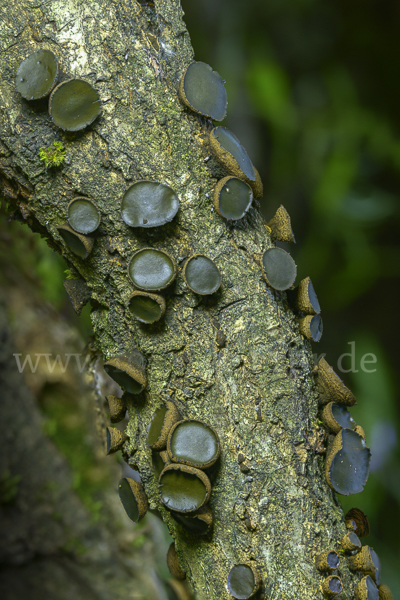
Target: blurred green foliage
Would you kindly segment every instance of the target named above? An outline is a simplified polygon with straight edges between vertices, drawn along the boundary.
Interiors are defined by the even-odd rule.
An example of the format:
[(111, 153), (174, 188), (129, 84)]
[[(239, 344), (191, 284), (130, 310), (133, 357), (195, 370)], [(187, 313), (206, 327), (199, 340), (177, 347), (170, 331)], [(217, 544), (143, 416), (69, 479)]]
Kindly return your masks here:
[(2, 202), (0, 214), (0, 286), (5, 289), (9, 286), (25, 286), (27, 294), (32, 294), (40, 300), (49, 302), (75, 327), (80, 331), (85, 340), (92, 332), (90, 317), (90, 304), (84, 307), (80, 319), (75, 313), (63, 285), (63, 280), (71, 278), (64, 259), (60, 255), (49, 248), (45, 239), (38, 234), (33, 234), (28, 228), (13, 220), (6, 202)]
[[(382, 561), (382, 579), (395, 593), (400, 587), (400, 577), (397, 565), (400, 538), (399, 373), (397, 365), (399, 326), (398, 300), (400, 265), (399, 223), (400, 219), (400, 118), (398, 108), (400, 98), (398, 36), (400, 5), (392, 0), (382, 3), (372, 0), (325, 0), (278, 0), (245, 2), (241, 0), (197, 1), (182, 0), (185, 18), (195, 51), (195, 59), (209, 63), (225, 79), (228, 93), (228, 116), (223, 123), (236, 134), (246, 147), (264, 182), (263, 212), (269, 219), (281, 203), (289, 210), (297, 243), (295, 247), (286, 246), (298, 263), (298, 280), (310, 275), (320, 300), (324, 322), (324, 333), (321, 343), (312, 347), (315, 354), (326, 353), (327, 359), (356, 395), (359, 404), (351, 411), (357, 423), (363, 426), (373, 455), (369, 480), (363, 494), (341, 499), (345, 510), (357, 505), (367, 513), (371, 523), (372, 536), (364, 541), (376, 549)], [(336, 362), (354, 347), (354, 372), (341, 373)], [(376, 363), (361, 364), (363, 357), (370, 354), (376, 355)], [(349, 356), (343, 358), (342, 365), (347, 371), (352, 367)]]

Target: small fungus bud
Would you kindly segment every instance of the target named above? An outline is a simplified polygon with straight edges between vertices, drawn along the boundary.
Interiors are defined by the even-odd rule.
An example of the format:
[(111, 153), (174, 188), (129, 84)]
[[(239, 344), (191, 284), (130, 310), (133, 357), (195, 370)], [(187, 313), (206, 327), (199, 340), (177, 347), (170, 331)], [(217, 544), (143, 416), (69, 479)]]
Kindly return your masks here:
[(147, 498), (141, 483), (129, 478), (122, 478), (119, 483), (119, 496), (125, 510), (129, 518), (135, 523), (142, 519), (147, 512), (148, 504)]
[(299, 318), (299, 323), (300, 333), (310, 341), (319, 342), (322, 336), (323, 330), (323, 324), (321, 316), (318, 314), (314, 315), (308, 315), (300, 319)]
[(271, 231), (271, 237), (280, 241), (286, 242), (290, 242), (295, 243), (294, 235), (292, 230), (290, 217), (288, 213), (282, 204), (277, 210), (274, 216), (267, 224)]
[(192, 515), (182, 515), (178, 513), (171, 511), (172, 517), (187, 531), (196, 535), (207, 535), (211, 530), (213, 523), (213, 519), (211, 510), (208, 506), (204, 506), (198, 511)]
[(199, 295), (209, 295), (215, 293), (219, 288), (222, 282), (220, 271), (214, 262), (209, 258), (203, 255), (194, 255), (186, 261), (183, 272), (183, 276), (186, 283), (190, 290)]
[(277, 247), (273, 247), (264, 252), (261, 265), (264, 278), (268, 284), (273, 288), (280, 291), (286, 290), (292, 286), (295, 280), (297, 272), (297, 267), (292, 257), (284, 250)]
[(322, 582), (321, 589), (323, 594), (327, 599), (332, 598), (341, 592), (343, 588), (343, 584), (339, 576), (334, 575), (330, 575)]
[(379, 596), (379, 600), (393, 600), (393, 596), (388, 586), (384, 584), (382, 584), (378, 586)]
[(69, 279), (63, 281), (64, 287), (70, 299), (72, 306), (79, 317), (83, 308), (88, 302), (91, 298), (91, 293), (90, 289), (82, 279)]
[(353, 556), (349, 557), (348, 562), (350, 570), (355, 571), (359, 571), (366, 575), (369, 575), (378, 586), (380, 582), (380, 561), (374, 549), (367, 545), (361, 548), (360, 552), (359, 552)]
[(166, 404), (156, 410), (151, 420), (147, 438), (147, 441), (150, 447), (154, 450), (163, 450), (166, 446), (168, 436), (173, 425), (180, 420), (180, 415), (178, 410), (172, 402), (166, 402)]
[(64, 225), (66, 226), (58, 227), (58, 231), (64, 241), (71, 252), (84, 259), (88, 257), (91, 252), (93, 248), (94, 240), (91, 238), (78, 233), (68, 226)]
[(359, 493), (363, 490), (368, 478), (371, 453), (369, 448), (366, 447), (364, 439), (359, 435), (350, 429), (342, 429), (336, 436), (330, 447), (328, 448), (325, 467), (326, 478), (329, 485), (336, 492), (343, 495), (347, 495)]
[(325, 404), (331, 401), (348, 406), (352, 406), (356, 404), (355, 398), (351, 391), (345, 386), (340, 378), (330, 366), (322, 356), (318, 363), (317, 376), (317, 384), (320, 394), (320, 403)]
[(120, 398), (114, 395), (107, 395), (106, 398), (109, 407), (110, 413), (110, 421), (113, 423), (117, 423), (124, 419), (126, 412), (127, 408), (126, 403), (124, 398)]
[(131, 394), (138, 394), (147, 386), (147, 380), (145, 372), (145, 368), (142, 361), (143, 357), (140, 353), (132, 353), (132, 355), (128, 357), (124, 355), (118, 356), (111, 359), (104, 364), (104, 368), (108, 375), (114, 379), (121, 387)]
[(325, 427), (330, 431), (336, 434), (343, 428), (355, 429), (356, 424), (349, 411), (345, 406), (330, 401), (324, 408), (321, 415), (321, 419)]
[(81, 234), (89, 234), (96, 230), (100, 223), (101, 217), (99, 210), (94, 202), (82, 197), (76, 197), (68, 204), (67, 215), (68, 221), (71, 227), (77, 232)]
[(325, 572), (330, 572), (338, 568), (340, 564), (340, 558), (336, 552), (332, 550), (328, 550), (320, 554), (316, 558), (316, 566), (318, 570)]
[(107, 427), (107, 431), (106, 440), (107, 452), (106, 450), (107, 455), (112, 454), (116, 452), (121, 449), (123, 445), (128, 438), (125, 433), (115, 428)]
[(214, 207), (220, 216), (228, 220), (238, 220), (245, 216), (251, 206), (253, 199), (253, 192), (249, 185), (237, 177), (231, 177), (229, 176), (219, 180), (214, 189), (213, 196)]
[(320, 314), (320, 307), (319, 302), (317, 297), (312, 283), (310, 277), (308, 277), (302, 280), (301, 280), (298, 286), (296, 304), (297, 308), (306, 314), (311, 315)]
[(258, 590), (260, 586), (260, 577), (258, 573), (250, 564), (242, 563), (234, 566), (230, 571), (227, 580), (227, 586), (231, 595), (238, 600), (246, 600), (254, 595)]
[(211, 484), (206, 474), (202, 471), (193, 467), (177, 464), (170, 464), (165, 467), (159, 478), (159, 495), (160, 501), (164, 506), (170, 510), (181, 513), (192, 513), (198, 510), (208, 502), (211, 492)]
[(121, 207), (121, 215), (125, 223), (131, 227), (142, 227), (149, 228), (161, 226), (169, 222), (174, 218), (178, 211), (180, 203), (177, 194), (168, 186), (164, 184), (150, 181), (143, 180), (135, 183), (126, 191), (123, 197)]
[(378, 588), (370, 576), (366, 575), (368, 576), (363, 577), (356, 587), (355, 592), (355, 597), (359, 600), (381, 600), (379, 596), (379, 592)]
[(346, 527), (349, 520), (356, 525), (354, 531), (356, 531), (358, 537), (366, 537), (370, 535), (370, 527), (369, 522), (367, 517), (363, 511), (357, 508), (352, 508), (347, 512), (345, 516), (346, 522)]
[(181, 79), (179, 87), (179, 97), (184, 104), (193, 111), (199, 114), (210, 118), (216, 121), (220, 121), (224, 119), (226, 115), (227, 101), (227, 94), (224, 86), (224, 82), (219, 74), (212, 70), (211, 66), (203, 62), (192, 62), (185, 71)]
[(54, 89), (50, 97), (49, 104), (49, 112), (54, 124), (64, 130), (74, 132), (83, 129), (92, 123), (99, 115), (101, 111), (100, 99), (97, 91), (88, 82), (78, 79), (71, 79), (60, 84)]
[(206, 469), (212, 466), (218, 460), (220, 453), (220, 442), (217, 432), (211, 427), (197, 420), (183, 420), (176, 423), (171, 429), (168, 436), (167, 447), (168, 454), (172, 462), (179, 463), (202, 469)]
[(128, 266), (128, 273), (131, 280), (138, 289), (149, 292), (162, 290), (169, 286), (175, 279), (177, 272), (175, 261), (167, 252), (151, 248), (145, 248), (136, 252), (131, 259)]
[(167, 554), (167, 565), (170, 572), (172, 576), (179, 580), (184, 580), (186, 577), (186, 575), (181, 568), (179, 563), (179, 559), (175, 547), (174, 541), (169, 547)]
[(162, 296), (141, 291), (134, 291), (130, 297), (129, 302), (129, 309), (131, 313), (139, 322), (147, 324), (152, 324), (160, 320), (165, 313), (166, 307), (165, 299)]
[(251, 186), (255, 197), (259, 199), (262, 195), (262, 185), (260, 177), (253, 165), (246, 151), (237, 138), (231, 131), (224, 127), (219, 126), (213, 129), (210, 134), (210, 146), (214, 155), (221, 164), (227, 169), (229, 173), (243, 180)]
[(357, 552), (361, 549), (362, 545), (361, 541), (360, 540), (356, 534), (352, 531), (351, 531), (344, 536), (341, 542), (342, 547), (345, 553)]
[(22, 97), (28, 100), (35, 100), (43, 98), (49, 94), (54, 86), (58, 75), (58, 64), (56, 58), (52, 52), (48, 50), (43, 49), (29, 55), (19, 66), (15, 80), (16, 90), (20, 93)]

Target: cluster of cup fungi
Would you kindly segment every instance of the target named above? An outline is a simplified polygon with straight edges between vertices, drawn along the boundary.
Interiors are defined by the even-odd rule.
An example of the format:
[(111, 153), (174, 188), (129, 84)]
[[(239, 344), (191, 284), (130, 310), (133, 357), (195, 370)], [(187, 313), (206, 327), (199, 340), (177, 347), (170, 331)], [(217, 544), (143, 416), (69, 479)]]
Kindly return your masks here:
[[(219, 436), (211, 426), (194, 419), (182, 419), (174, 403), (166, 402), (154, 412), (148, 429), (147, 442), (153, 453), (153, 462), (158, 480), (159, 500), (180, 526), (192, 534), (208, 536), (212, 529), (213, 517), (208, 503), (212, 489), (211, 482), (221, 451)], [(355, 397), (322, 357), (315, 370), (321, 406), (321, 420), (331, 435), (331, 443), (327, 452), (325, 470), (328, 484), (337, 493), (347, 495), (361, 492), (368, 477), (370, 450), (366, 447), (364, 430), (355, 424), (347, 408), (355, 404)], [(76, 132), (90, 125), (101, 112), (99, 94), (88, 82), (73, 78), (56, 85), (59, 69), (53, 52), (42, 49), (28, 56), (19, 66), (16, 77), (16, 90), (27, 100), (41, 99), (49, 95), (49, 114), (55, 125), (66, 131)], [(254, 199), (263, 196), (260, 176), (236, 136), (225, 127), (213, 127), (209, 137), (210, 151), (228, 174), (215, 184), (213, 201), (216, 212), (229, 222), (244, 218)], [(163, 250), (145, 247), (135, 252), (128, 263), (128, 275), (135, 289), (129, 299), (129, 309), (135, 319), (147, 325), (157, 322), (165, 314), (166, 302), (160, 292), (168, 287), (177, 276), (177, 266), (173, 257)], [(273, 289), (287, 292), (288, 300), (298, 317), (300, 331), (307, 339), (318, 342), (323, 334), (319, 303), (310, 278), (306, 278), (293, 288), (298, 268), (289, 253), (275, 245), (263, 253), (260, 264), (264, 280)], [(363, 575), (354, 592), (358, 600), (389, 600), (393, 597), (388, 587), (381, 584), (379, 560), (373, 548), (362, 546), (359, 538), (369, 534), (368, 521), (360, 509), (352, 509), (346, 516), (347, 533), (341, 543), (341, 551), (347, 557), (349, 569)], [(160, 227), (173, 220), (180, 207), (178, 195), (164, 183), (140, 180), (131, 185), (122, 198), (121, 217), (131, 229)], [(189, 110), (215, 121), (221, 121), (226, 115), (227, 97), (222, 78), (206, 63), (192, 62), (185, 71), (179, 84), (179, 97)], [(128, 356), (122, 355), (111, 358), (104, 365), (105, 371), (126, 391), (122, 397), (108, 396), (111, 423), (119, 423), (127, 412), (127, 399), (142, 392), (147, 384), (146, 361), (137, 349)], [(76, 197), (67, 206), (67, 223), (57, 228), (70, 252), (85, 260), (92, 250), (94, 241), (90, 236), (100, 224), (101, 216), (96, 204), (88, 198)], [(221, 287), (221, 274), (213, 260), (205, 255), (193, 255), (186, 260), (182, 275), (189, 289), (196, 294), (205, 296), (213, 294)], [(233, 566), (227, 577), (227, 588), (233, 597), (242, 600), (253, 597), (260, 588), (260, 576), (253, 565), (245, 561)], [(147, 513), (148, 501), (141, 483), (127, 477), (119, 482), (119, 496), (129, 518), (136, 523)], [(335, 550), (328, 550), (316, 556), (316, 567), (324, 576), (320, 589), (326, 598), (333, 598), (343, 590), (342, 580), (336, 573), (341, 560)], [(266, 226), (272, 240), (295, 242), (289, 215), (282, 205)], [(122, 448), (127, 439), (126, 434), (110, 426), (107, 430), (107, 453), (111, 454)], [(185, 575), (180, 566), (174, 544), (170, 545), (167, 560), (172, 576), (182, 580)], [(68, 290), (76, 310), (87, 298), (77, 298), (78, 291), (72, 286)]]

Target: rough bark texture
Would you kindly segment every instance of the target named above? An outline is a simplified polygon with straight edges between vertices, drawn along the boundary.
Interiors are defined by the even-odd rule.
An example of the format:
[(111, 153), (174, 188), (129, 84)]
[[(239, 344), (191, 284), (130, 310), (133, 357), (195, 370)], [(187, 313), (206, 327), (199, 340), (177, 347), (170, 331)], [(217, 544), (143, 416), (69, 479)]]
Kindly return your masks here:
[[(156, 479), (146, 438), (146, 428), (155, 409), (165, 400), (173, 400), (183, 416), (204, 420), (218, 430), (222, 443), (222, 455), (210, 502), (215, 521), (212, 537), (201, 540), (183, 532), (164, 509), (160, 509), (175, 539), (179, 558), (199, 600), (229, 598), (226, 586), (227, 573), (235, 563), (254, 560), (265, 585), (258, 596), (282, 600), (323, 598), (319, 587), (323, 579), (314, 566), (315, 555), (323, 550), (337, 549), (346, 529), (341, 508), (325, 481), (320, 444), (322, 434), (317, 421), (318, 401), (312, 374), (313, 365), (310, 346), (300, 335), (298, 326), (283, 293), (271, 291), (263, 280), (259, 261), (262, 254), (272, 243), (257, 205), (240, 224), (229, 225), (212, 210), (211, 191), (219, 177), (225, 175), (208, 155), (207, 137), (213, 123), (191, 113), (179, 102), (177, 91), (181, 72), (194, 57), (179, 0), (156, 0), (154, 6), (145, 7), (132, 0), (85, 2), (78, 0), (23, 0), (12, 5), (1, 0), (0, 65), (2, 80), (0, 85), (1, 121), (0, 165), (5, 192), (30, 226), (48, 236), (50, 245), (61, 252), (73, 271), (85, 280), (92, 292), (92, 320), (98, 346), (106, 359), (138, 347), (148, 360), (148, 387), (142, 399), (131, 405), (126, 458), (139, 469), (152, 508), (159, 508)], [(127, 275), (127, 261), (137, 249), (149, 246), (168, 251), (181, 264), (191, 253), (204, 253), (214, 260), (222, 272), (223, 283), (215, 299), (201, 299), (189, 291), (180, 275), (167, 297), (167, 314), (160, 323), (146, 328), (131, 319), (126, 303), (133, 288)], [(26, 103), (14, 90), (15, 73), (21, 60), (40, 47), (52, 50), (60, 61), (63, 79), (78, 77), (89, 81), (100, 93), (103, 114), (90, 128), (76, 135), (65, 134), (53, 126), (44, 103)], [(157, 180), (169, 185), (178, 193), (182, 206), (173, 223), (154, 230), (131, 230), (121, 221), (120, 200), (128, 185), (139, 179)], [(97, 203), (103, 216), (92, 253), (85, 261), (75, 257), (64, 245), (56, 228), (65, 223), (67, 203), (75, 196), (87, 196)], [(68, 158), (60, 169), (45, 169), (39, 158), (39, 149), (61, 138)], [(344, 583), (343, 600), (352, 597), (356, 582), (343, 559), (339, 572)], [(215, 344), (218, 330), (227, 337), (224, 348)], [(245, 474), (239, 469), (238, 453), (245, 455)]]
[[(134, 549), (132, 543), (136, 535), (135, 528), (127, 526), (127, 519), (115, 493), (120, 475), (118, 463), (105, 463), (104, 448), (96, 433), (98, 422), (93, 397), (102, 382), (96, 368), (97, 361), (88, 361), (90, 368), (85, 375), (71, 368), (65, 373), (56, 368), (50, 372), (40, 367), (29, 376), (29, 389), (13, 355), (18, 349), (14, 343), (23, 341), (24, 357), (33, 339), (37, 349), (39, 340), (46, 343), (46, 350), (77, 351), (77, 334), (63, 323), (55, 312), (32, 300), (36, 295), (23, 293), (15, 288), (8, 288), (7, 300), (0, 299), (0, 386), (1, 390), (0, 419), (2, 430), (0, 443), (0, 597), (4, 600), (130, 600), (167, 600), (167, 595), (160, 580), (155, 574), (157, 557), (150, 543)], [(45, 434), (45, 422), (40, 412), (38, 398), (43, 405), (49, 395), (58, 403), (63, 404), (61, 389), (75, 410), (68, 416), (77, 432), (82, 422), (86, 424), (85, 444), (80, 444), (80, 451), (91, 452), (93, 463), (92, 475), (109, 484), (97, 493), (96, 501), (101, 503), (101, 514), (96, 517), (84, 505), (74, 490), (78, 485), (79, 472), (72, 471), (65, 458)], [(154, 516), (147, 528), (160, 546), (159, 522)], [(15, 309), (19, 315), (17, 326), (10, 314)], [(8, 325), (13, 320), (13, 329)]]

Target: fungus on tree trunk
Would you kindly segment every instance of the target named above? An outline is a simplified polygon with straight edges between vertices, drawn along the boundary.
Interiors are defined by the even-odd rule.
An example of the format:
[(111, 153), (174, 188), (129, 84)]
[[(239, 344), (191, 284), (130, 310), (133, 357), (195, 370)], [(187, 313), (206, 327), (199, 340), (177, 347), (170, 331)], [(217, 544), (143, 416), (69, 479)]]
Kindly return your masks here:
[(227, 101), (227, 95), (222, 78), (217, 72), (212, 70), (211, 66), (203, 62), (192, 62), (186, 69), (182, 76), (179, 87), (179, 97), (184, 104), (193, 111), (216, 121), (220, 121), (224, 119), (226, 115)]
[(141, 180), (136, 182), (128, 188), (123, 197), (121, 207), (121, 215), (124, 222), (131, 227), (135, 228), (139, 227), (148, 228), (159, 227), (173, 220), (179, 209), (180, 203), (177, 194), (168, 186), (162, 183), (144, 180)]

